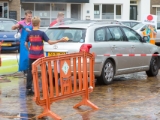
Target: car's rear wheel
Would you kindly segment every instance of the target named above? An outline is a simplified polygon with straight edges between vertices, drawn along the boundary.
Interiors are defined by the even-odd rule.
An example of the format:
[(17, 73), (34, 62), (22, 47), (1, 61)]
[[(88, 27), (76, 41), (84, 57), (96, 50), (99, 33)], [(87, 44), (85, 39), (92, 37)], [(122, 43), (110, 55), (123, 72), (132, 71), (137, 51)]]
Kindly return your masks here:
[(146, 74), (150, 77), (156, 76), (158, 74), (159, 68), (158, 64), (159, 60), (158, 62), (158, 57), (152, 57), (150, 64), (150, 68), (147, 72), (146, 70)]
[(108, 59), (108, 61), (107, 59), (103, 67), (102, 72), (100, 77), (98, 77), (97, 82), (103, 84), (107, 84), (105, 85), (112, 83), (114, 76), (115, 67), (112, 61)]

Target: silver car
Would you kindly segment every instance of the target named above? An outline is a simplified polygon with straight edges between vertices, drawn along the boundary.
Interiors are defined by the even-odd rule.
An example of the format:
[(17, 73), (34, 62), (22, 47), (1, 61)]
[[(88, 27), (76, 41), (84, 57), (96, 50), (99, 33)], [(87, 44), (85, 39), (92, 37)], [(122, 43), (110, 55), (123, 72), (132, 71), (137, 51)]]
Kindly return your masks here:
[(139, 34), (129, 27), (116, 24), (112, 24), (101, 22), (95, 22), (91, 23), (87, 22), (72, 22), (72, 24), (68, 24), (61, 26), (55, 26), (47, 29), (46, 33), (51, 40), (57, 40), (63, 37), (64, 37), (68, 36), (69, 40), (68, 42), (58, 43), (54, 45), (50, 45), (47, 43), (44, 44), (44, 49), (46, 57), (47, 56), (52, 56), (73, 53), (78, 52), (84, 50), (87, 52), (94, 53), (97, 55), (95, 59), (95, 67), (94, 72), (96, 77), (100, 83), (107, 84), (111, 83), (113, 80), (114, 76), (118, 75), (125, 74), (142, 71), (146, 71), (147, 75), (150, 76), (156, 76), (158, 73), (160, 64), (159, 63), (159, 57), (145, 56), (147, 57), (131, 57), (103, 56), (105, 54), (115, 55), (116, 54), (158, 54), (160, 53), (160, 49), (156, 46), (148, 43), (147, 44), (144, 37), (142, 40), (142, 38)]
[[(147, 24), (140, 23), (138, 24), (131, 29), (134, 29), (136, 31), (142, 36), (142, 31), (146, 29), (147, 25)], [(156, 43), (158, 45), (160, 45), (160, 23), (157, 23), (157, 30)]]

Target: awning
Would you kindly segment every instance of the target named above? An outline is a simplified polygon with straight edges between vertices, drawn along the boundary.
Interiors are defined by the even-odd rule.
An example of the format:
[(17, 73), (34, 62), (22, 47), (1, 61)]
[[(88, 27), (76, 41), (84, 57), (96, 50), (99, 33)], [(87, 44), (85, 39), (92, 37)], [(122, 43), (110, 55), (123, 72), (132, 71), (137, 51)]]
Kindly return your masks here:
[(39, 2), (37, 3), (42, 2), (42, 3), (49, 2), (59, 2), (72, 3), (89, 3), (89, 0), (21, 0), (22, 3), (27, 2)]
[(152, 5), (152, 7), (160, 7), (160, 5)]

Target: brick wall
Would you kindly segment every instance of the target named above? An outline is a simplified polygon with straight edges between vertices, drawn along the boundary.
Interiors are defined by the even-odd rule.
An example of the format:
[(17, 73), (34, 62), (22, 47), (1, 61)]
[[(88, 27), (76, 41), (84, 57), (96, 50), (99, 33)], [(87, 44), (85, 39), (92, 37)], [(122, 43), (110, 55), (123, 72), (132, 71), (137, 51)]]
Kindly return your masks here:
[(152, 14), (156, 15), (156, 8), (154, 7), (152, 7), (152, 5), (160, 5), (160, 0), (151, 0), (151, 13)]
[(12, 11), (17, 11), (17, 18), (18, 22), (20, 19), (20, 0), (11, 0), (13, 1), (9, 2), (9, 10)]

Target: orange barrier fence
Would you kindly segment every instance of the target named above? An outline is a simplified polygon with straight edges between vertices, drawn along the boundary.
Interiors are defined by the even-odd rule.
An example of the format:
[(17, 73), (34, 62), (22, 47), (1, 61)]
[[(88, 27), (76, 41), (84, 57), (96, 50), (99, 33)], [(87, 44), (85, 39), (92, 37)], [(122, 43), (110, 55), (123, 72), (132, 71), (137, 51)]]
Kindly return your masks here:
[[(89, 93), (93, 91), (94, 86), (95, 82), (94, 75), (94, 54), (92, 54), (84, 52), (79, 52), (81, 53), (76, 53), (58, 56), (52, 57), (46, 57), (39, 59), (32, 64), (32, 69), (34, 88), (35, 94), (34, 99), (37, 105), (44, 107), (44, 112), (37, 117), (41, 118), (45, 116), (49, 116), (57, 120), (62, 120), (59, 116), (52, 112), (51, 111), (50, 107), (52, 103), (60, 100), (77, 96), (82, 96), (82, 101), (75, 105), (74, 108), (77, 108), (81, 106), (81, 105), (85, 105), (89, 106), (93, 109), (98, 109), (98, 107), (91, 102), (89, 100)], [(42, 83), (42, 93), (40, 92), (41, 86), (40, 88), (40, 83)], [(41, 70), (38, 72), (39, 68)]]

